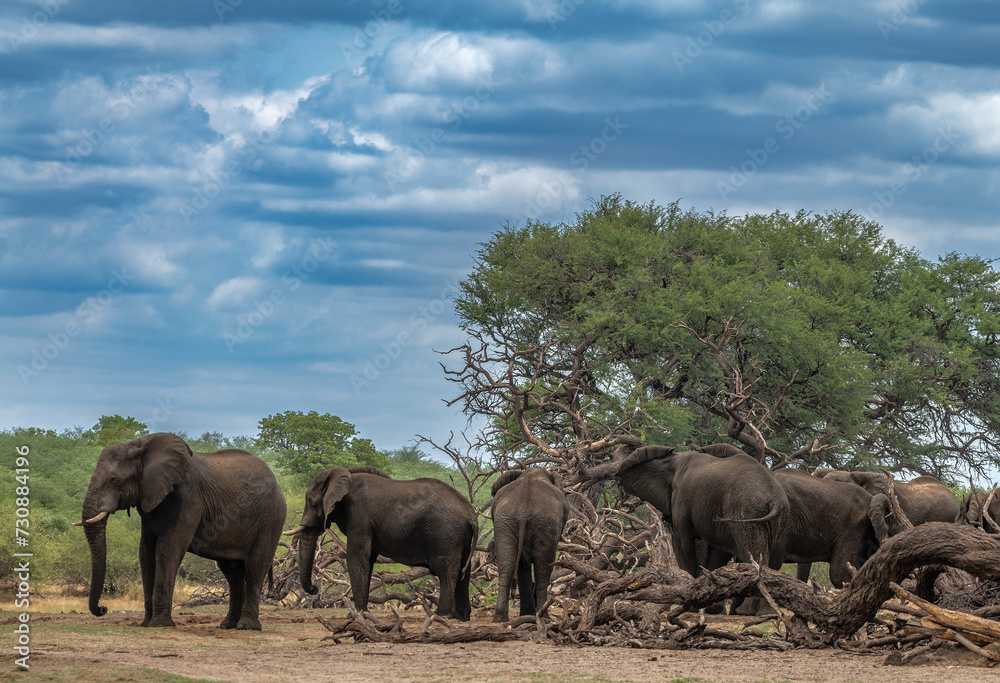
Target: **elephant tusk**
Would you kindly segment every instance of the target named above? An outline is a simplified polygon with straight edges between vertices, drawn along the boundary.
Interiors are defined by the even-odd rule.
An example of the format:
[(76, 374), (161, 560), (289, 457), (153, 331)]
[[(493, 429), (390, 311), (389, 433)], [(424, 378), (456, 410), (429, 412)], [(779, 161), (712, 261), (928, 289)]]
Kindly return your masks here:
[(291, 530), (284, 531), (283, 534), (284, 535), (292, 536), (301, 533), (306, 527), (301, 525)]
[(81, 521), (76, 521), (72, 523), (73, 526), (77, 526), (78, 527), (83, 526), (83, 522)]
[(97, 523), (103, 520), (110, 514), (106, 511), (102, 511), (95, 516), (89, 519), (84, 521), (83, 524), (92, 524)]

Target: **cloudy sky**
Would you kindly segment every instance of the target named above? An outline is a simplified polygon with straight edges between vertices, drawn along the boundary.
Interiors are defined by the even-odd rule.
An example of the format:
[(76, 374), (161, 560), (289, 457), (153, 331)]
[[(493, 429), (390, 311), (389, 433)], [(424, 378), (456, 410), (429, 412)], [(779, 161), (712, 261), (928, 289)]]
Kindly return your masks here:
[(349, 2), (230, 0), (120, 3), (72, 0), (12, 0), (0, 10), (0, 428), (92, 426), (102, 414), (134, 415), (155, 430), (255, 434), (260, 417), (287, 410), (330, 412), (354, 424), (381, 449), (401, 448), (417, 433), (440, 439), (466, 422), (440, 399), (454, 397), (434, 353), (462, 343), (449, 300), (456, 283), (471, 269), (476, 247), (506, 222), (569, 220), (601, 194), (735, 213), (851, 208), (881, 222), (889, 236), (931, 258), (953, 251), (1000, 257), (1000, 4), (983, 0), (882, 2), (543, 0)]

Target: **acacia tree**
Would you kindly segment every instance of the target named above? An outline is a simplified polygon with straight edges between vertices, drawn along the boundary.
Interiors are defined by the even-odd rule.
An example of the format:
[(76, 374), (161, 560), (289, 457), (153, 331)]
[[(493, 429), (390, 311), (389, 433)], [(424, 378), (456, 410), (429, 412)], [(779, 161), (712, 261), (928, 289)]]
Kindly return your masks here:
[(629, 449), (641, 443), (702, 444), (729, 438), (772, 465), (790, 459), (855, 468), (875, 465), (940, 476), (995, 465), (1000, 426), (996, 402), (1000, 300), (997, 296), (998, 274), (985, 259), (951, 254), (934, 263), (884, 237), (878, 225), (849, 212), (729, 216), (627, 201), (616, 195), (600, 199), (571, 224), (528, 223), (504, 228), (480, 248), (475, 269), (464, 282), (455, 305), (469, 342), (449, 352), (456, 361), (444, 366), (447, 377), (461, 387), (457, 402), (468, 415), (489, 418), (480, 440), (505, 467), (510, 459), (557, 461), (583, 480), (606, 478), (615, 468), (614, 447)]
[(314, 410), (307, 414), (297, 411), (287, 411), (283, 413), (268, 416), (260, 420), (257, 442), (263, 447), (277, 451), (279, 467), (288, 474), (296, 475), (303, 483), (309, 482), (317, 472), (336, 466), (349, 468), (364, 465), (373, 466), (391, 474), (391, 464), (386, 455), (377, 450), (371, 440), (358, 437), (356, 427), (329, 413), (320, 415)]

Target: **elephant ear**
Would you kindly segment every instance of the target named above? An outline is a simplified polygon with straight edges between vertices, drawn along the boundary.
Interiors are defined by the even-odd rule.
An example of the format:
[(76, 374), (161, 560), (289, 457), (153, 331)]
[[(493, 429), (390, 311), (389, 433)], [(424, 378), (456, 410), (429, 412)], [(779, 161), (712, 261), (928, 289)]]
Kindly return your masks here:
[(547, 474), (552, 484), (562, 491), (564, 487), (563, 481), (561, 476), (557, 472), (553, 471), (546, 470), (546, 474)]
[(141, 462), (140, 489), (140, 505), (143, 512), (149, 512), (158, 506), (169, 493), (187, 476), (193, 457), (192, 451), (183, 439), (173, 434), (165, 433), (156, 433), (134, 440)]
[(616, 475), (622, 489), (627, 493), (638, 497), (656, 507), (666, 519), (670, 519), (671, 511), (671, 497), (673, 484), (675, 453), (673, 448), (658, 446), (644, 446), (635, 451), (622, 461)]
[(491, 490), (491, 495), (495, 496), (500, 489), (517, 479), (524, 473), (524, 470), (508, 470), (503, 472), (497, 480), (493, 484)]
[(352, 475), (350, 470), (342, 467), (334, 467), (328, 471), (326, 479), (326, 487), (323, 499), (324, 511), (324, 519), (327, 519), (333, 511), (337, 503), (341, 501), (350, 491)]
[(981, 528), (983, 524), (982, 513), (982, 509), (984, 498), (980, 491), (971, 485), (970, 492), (963, 502), (955, 522), (959, 524), (967, 524), (972, 526)]
[(887, 487), (886, 478), (880, 475), (870, 472), (859, 472), (855, 471), (850, 473), (851, 480), (874, 496), (880, 493), (887, 494)]

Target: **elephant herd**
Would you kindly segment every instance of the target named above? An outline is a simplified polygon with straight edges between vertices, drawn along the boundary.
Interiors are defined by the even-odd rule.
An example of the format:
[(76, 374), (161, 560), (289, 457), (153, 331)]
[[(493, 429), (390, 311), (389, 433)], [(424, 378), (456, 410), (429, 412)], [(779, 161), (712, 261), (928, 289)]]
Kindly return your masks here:
[[(733, 558), (779, 567), (785, 562), (799, 563), (799, 578), (806, 579), (812, 562), (829, 562), (831, 582), (840, 588), (886, 538), (903, 528), (890, 503), (887, 477), (866, 472), (770, 470), (732, 445), (716, 444), (695, 451), (644, 445), (622, 460), (616, 474), (622, 490), (651, 504), (671, 527), (674, 551), (681, 568), (696, 576), (701, 568), (716, 569)], [(236, 449), (197, 454), (176, 434), (158, 433), (106, 447), (99, 457), (84, 501), (82, 520), (92, 557), (90, 611), (99, 617), (107, 611), (100, 603), (106, 568), (105, 524), (109, 514), (135, 507), (141, 518), (139, 556), (145, 612), (141, 626), (172, 626), (172, 595), (179, 564), (187, 551), (216, 561), (230, 586), (229, 610), (219, 627), (260, 630), (259, 603), (263, 582), (268, 578), (286, 514), (285, 499), (269, 467), (257, 457)], [(399, 563), (427, 568), (441, 583), (437, 614), (469, 621), (471, 560), (479, 534), (478, 514), (470, 502), (450, 486), (432, 478), (398, 482), (374, 467), (333, 468), (317, 473), (307, 489), (300, 525), (284, 534), (300, 536), (300, 582), (306, 593), (318, 592), (311, 578), (318, 537), (334, 523), (347, 538), (347, 566), (355, 607), (367, 610), (373, 565), (380, 554)], [(499, 593), (493, 621), (508, 621), (511, 588), (519, 586), (521, 615), (535, 614), (545, 603), (558, 544), (570, 512), (559, 475), (541, 468), (505, 471), (493, 484), (492, 518)], [(996, 531), (1000, 500), (975, 490), (962, 505), (940, 481), (926, 476), (893, 485), (899, 506), (913, 525), (931, 521), (960, 521)]]
[[(831, 584), (841, 588), (887, 538), (903, 530), (905, 524), (890, 504), (889, 478), (871, 472), (850, 472), (821, 468), (810, 474), (802, 470), (785, 468), (772, 471), (742, 451), (728, 444), (714, 444), (691, 452), (649, 445), (636, 450), (622, 462), (617, 474), (623, 489), (653, 505), (672, 528), (674, 549), (680, 567), (696, 576), (701, 566), (713, 571), (734, 557), (741, 561), (756, 561), (776, 569), (786, 562), (797, 563), (797, 578), (807, 581), (811, 562), (828, 562)], [(983, 520), (992, 520), (993, 502), (975, 488), (964, 504), (966, 518), (960, 516), (961, 505), (951, 491), (935, 477), (921, 476), (909, 482), (892, 484), (899, 508), (913, 526), (933, 521), (984, 524)], [(695, 554), (698, 539), (709, 549), (704, 560)]]

